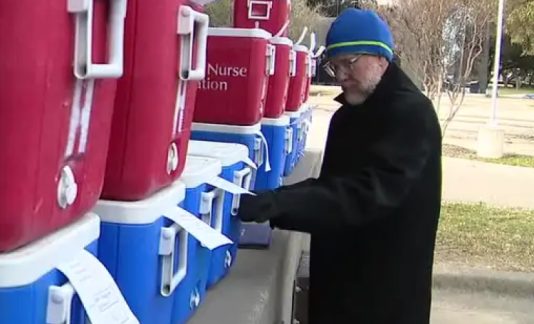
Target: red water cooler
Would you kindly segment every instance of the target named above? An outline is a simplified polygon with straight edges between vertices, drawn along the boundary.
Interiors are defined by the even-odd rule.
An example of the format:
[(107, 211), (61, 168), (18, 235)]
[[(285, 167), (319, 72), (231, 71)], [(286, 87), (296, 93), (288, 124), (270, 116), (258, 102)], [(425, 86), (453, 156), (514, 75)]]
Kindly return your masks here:
[(289, 38), (283, 37), (276, 37), (271, 39), (271, 43), (275, 46), (275, 68), (274, 73), (269, 79), (264, 117), (271, 118), (277, 118), (284, 114), (287, 96), (290, 78), (295, 76), (296, 70), (296, 52), (292, 49), (293, 43)]
[(291, 0), (234, 0), (234, 15), (233, 19), (235, 28), (260, 28), (265, 30), (274, 35), (286, 37), (288, 34), (288, 24), (290, 19), (291, 5)]
[(189, 6), (182, 0), (161, 0), (156, 3), (148, 0), (129, 0), (129, 14), (126, 20), (125, 47), (125, 74), (119, 83), (115, 105), (104, 189), (102, 195), (102, 199), (127, 201), (140, 200), (169, 185), (180, 176), (184, 167), (195, 105), (194, 101), (197, 89), (197, 81), (203, 79), (205, 74), (206, 48), (209, 19), (207, 15), (200, 13)]
[(194, 113), (194, 122), (203, 123), (234, 125), (242, 126), (255, 125), (260, 121), (264, 113), (266, 95), (269, 78), (274, 72), (274, 63), (275, 47), (269, 43), (272, 34), (260, 29), (216, 28), (210, 28), (208, 33), (207, 70), (206, 78), (198, 83), (199, 85)]
[(288, 90), (287, 101), (285, 111), (297, 111), (305, 100), (305, 94), (311, 75), (311, 57), (308, 48), (302, 45), (294, 45), (293, 49), (296, 53), (296, 72), (294, 77), (290, 78), (290, 81)]
[(0, 162), (0, 252), (9, 251), (42, 237), (79, 218), (92, 209), (99, 197), (102, 188), (117, 79), (123, 74), (123, 40), (126, 0), (106, 1), (53, 1), (8, 0), (0, 2), (0, 49), (0, 147), (2, 151)]

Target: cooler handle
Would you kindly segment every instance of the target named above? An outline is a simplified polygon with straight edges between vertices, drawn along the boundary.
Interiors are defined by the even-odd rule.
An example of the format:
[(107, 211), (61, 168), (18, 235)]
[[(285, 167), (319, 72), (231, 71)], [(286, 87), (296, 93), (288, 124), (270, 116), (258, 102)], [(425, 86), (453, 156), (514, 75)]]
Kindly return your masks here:
[[(162, 270), (161, 277), (160, 294), (165, 297), (169, 297), (174, 291), (179, 284), (183, 281), (187, 274), (188, 252), (188, 233), (181, 227), (177, 224), (173, 224), (169, 227), (165, 227), (161, 229), (160, 236), (159, 253), (162, 257)], [(178, 268), (175, 274), (174, 270), (175, 244), (177, 235), (180, 243), (180, 247), (178, 264)]]
[[(270, 15), (272, 8), (272, 2), (270, 1), (252, 0), (248, 0), (247, 4), (248, 8), (248, 19), (255, 20), (268, 20), (270, 19)], [(256, 16), (253, 13), (253, 7), (256, 5), (261, 6), (265, 6), (266, 8), (266, 14), (263, 16), (260, 15)]]
[[(209, 192), (205, 192), (201, 193), (200, 214), (204, 222), (215, 229), (220, 232), (222, 231), (223, 214), (224, 192), (221, 188), (215, 188)], [(212, 212), (215, 206), (215, 213)], [(214, 223), (214, 226), (211, 224)]]
[(321, 45), (317, 51), (313, 56), (315, 58), (317, 58), (321, 56), (325, 50), (326, 49), (325, 46)]
[[(261, 158), (261, 164), (256, 164), (259, 166), (258, 167), (265, 162), (265, 171), (270, 173), (271, 169), (270, 159), (269, 156), (268, 143), (265, 137), (261, 131), (257, 131), (256, 134), (259, 138), (260, 143), (259, 141), (260, 147), (259, 151)], [(265, 155), (265, 161), (263, 158)]]
[[(188, 6), (181, 6), (179, 11), (177, 29), (177, 34), (181, 36), (181, 50), (182, 48), (180, 67), (180, 78), (185, 81), (192, 80), (201, 80), (205, 78), (206, 62), (207, 42), (209, 22), (209, 16), (205, 14), (197, 12)], [(193, 69), (193, 49), (195, 38), (195, 25), (198, 25), (197, 31), (197, 46), (196, 67)]]
[[(251, 189), (250, 188), (252, 172), (251, 168), (246, 167), (241, 170), (234, 172), (233, 183), (247, 190)], [(240, 194), (234, 194), (232, 200), (231, 215), (236, 216), (238, 212), (240, 201)]]
[(310, 60), (311, 64), (311, 76), (314, 77), (316, 75), (317, 65), (316, 59), (312, 59)]
[(271, 44), (267, 44), (266, 54), (267, 58), (267, 65), (266, 63), (267, 74), (270, 76), (274, 75), (275, 70), (276, 50), (275, 46)]
[(297, 64), (297, 55), (295, 50), (291, 49), (290, 54), (290, 59), (289, 57), (290, 63), (290, 77), (294, 77), (296, 76)]
[(93, 12), (94, 0), (68, 0), (67, 8), (68, 12), (76, 15), (76, 28), (74, 58), (74, 75), (79, 79), (118, 78), (123, 75), (124, 30), (127, 7), (127, 0), (109, 0), (111, 5), (108, 19), (109, 47), (108, 51), (109, 63), (105, 64), (98, 64), (92, 63), (93, 35)]
[(306, 65), (307, 77), (311, 77), (312, 76), (312, 72), (311, 55), (309, 54), (307, 55), (306, 56), (305, 63)]
[(293, 128), (291, 127), (287, 127), (285, 133), (285, 155), (288, 155), (292, 152), (293, 148)]
[[(46, 322), (48, 324), (71, 324), (72, 302), (73, 298), (76, 293), (73, 286), (68, 282), (61, 286), (49, 286), (47, 307)], [(87, 323), (90, 324), (90, 322), (87, 318)]]

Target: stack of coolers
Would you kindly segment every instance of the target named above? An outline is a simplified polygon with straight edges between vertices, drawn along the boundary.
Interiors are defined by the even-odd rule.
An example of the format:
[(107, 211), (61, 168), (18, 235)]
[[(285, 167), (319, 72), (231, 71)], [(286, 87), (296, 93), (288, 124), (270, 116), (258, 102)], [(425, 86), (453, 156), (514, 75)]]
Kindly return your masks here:
[(293, 47), (296, 53), (296, 71), (295, 76), (291, 79), (288, 92), (288, 96), (285, 115), (290, 118), (290, 124), (293, 130), (293, 149), (286, 159), (283, 175), (288, 176), (292, 173), (296, 165), (304, 154), (304, 150), (306, 145), (307, 135), (309, 131), (312, 120), (312, 106), (307, 103), (310, 89), (311, 81), (316, 72), (317, 57), (321, 55), (324, 50), (322, 45), (315, 54), (314, 52), (316, 42), (314, 32), (310, 36), (310, 48), (300, 44), (304, 38), (307, 31), (306, 28), (301, 35), (298, 42)]
[[(208, 26), (209, 19), (200, 6), (181, 0), (162, 0), (156, 4), (146, 0), (128, 0), (128, 14), (126, 18), (125, 38), (124, 77), (119, 81), (115, 100), (108, 156), (102, 195), (94, 210), (102, 219), (99, 255), (102, 262), (114, 278), (135, 315), (141, 323), (176, 324), (184, 323), (194, 312), (203, 299), (207, 284), (212, 250), (229, 245), (230, 240), (221, 240), (221, 235), (209, 220), (202, 222), (201, 215), (211, 215), (212, 210), (198, 210), (205, 207), (199, 195), (214, 191), (196, 173), (218, 177), (221, 167), (219, 161), (211, 161), (208, 172), (187, 157), (198, 83), (205, 77)], [(225, 195), (221, 189), (217, 196)]]
[(103, 299), (114, 300), (113, 311), (122, 313), (125, 323), (138, 323), (126, 304), (111, 276), (97, 259), (101, 225), (99, 217), (91, 212), (100, 195), (103, 183), (117, 81), (123, 74), (123, 37), (126, 0), (109, 1), (75, 1), (38, 3), (28, 0), (0, 1), (0, 28), (3, 32), (0, 42), (0, 145), (2, 149), (0, 163), (0, 324), (74, 323), (86, 323), (86, 315), (92, 323), (106, 322), (103, 314), (98, 311)]

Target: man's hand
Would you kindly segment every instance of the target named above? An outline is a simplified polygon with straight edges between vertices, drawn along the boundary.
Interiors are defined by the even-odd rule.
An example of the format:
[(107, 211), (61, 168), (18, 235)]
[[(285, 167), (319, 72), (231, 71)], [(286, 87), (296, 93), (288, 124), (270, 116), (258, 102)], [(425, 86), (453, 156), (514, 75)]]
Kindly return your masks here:
[(265, 222), (281, 216), (275, 203), (275, 191), (264, 191), (262, 192), (258, 192), (256, 196), (250, 195), (241, 195), (238, 216), (243, 222), (252, 222), (263, 223)]

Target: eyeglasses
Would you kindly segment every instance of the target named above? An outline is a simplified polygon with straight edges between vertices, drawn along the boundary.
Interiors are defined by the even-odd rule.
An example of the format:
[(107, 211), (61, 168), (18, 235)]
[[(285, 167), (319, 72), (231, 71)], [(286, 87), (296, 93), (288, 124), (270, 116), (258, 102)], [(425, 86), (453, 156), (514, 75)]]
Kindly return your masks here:
[(324, 70), (326, 71), (328, 75), (334, 78), (336, 77), (336, 73), (342, 70), (346, 72), (351, 71), (352, 73), (353, 69), (353, 65), (361, 58), (361, 54), (347, 61), (336, 64), (332, 63), (333, 62), (328, 62), (323, 65)]

